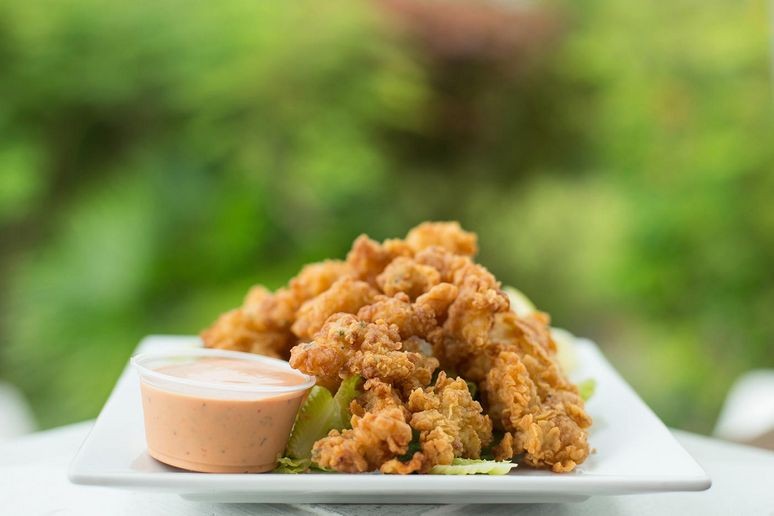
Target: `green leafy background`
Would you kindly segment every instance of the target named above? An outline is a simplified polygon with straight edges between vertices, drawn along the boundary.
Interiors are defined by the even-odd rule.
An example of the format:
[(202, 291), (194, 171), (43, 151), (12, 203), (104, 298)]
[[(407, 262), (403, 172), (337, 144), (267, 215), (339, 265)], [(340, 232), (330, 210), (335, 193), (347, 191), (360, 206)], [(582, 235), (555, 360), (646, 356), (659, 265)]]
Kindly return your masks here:
[[(364, 231), (376, 238), (398, 236), (423, 219), (457, 219), (480, 235), (482, 261), (506, 283), (522, 289), (561, 326), (598, 341), (616, 366), (669, 425), (710, 432), (728, 387), (744, 370), (774, 366), (774, 159), (771, 70), (765, 1), (618, 2), (607, 0), (508, 5), (501, 2), (422, 2), (423, 14), (410, 1), (256, 2), (251, 0), (154, 2), (149, 0), (106, 4), (92, 0), (12, 0), (0, 3), (0, 376), (23, 389), (42, 428), (95, 417), (136, 343), (147, 333), (196, 333), (222, 311), (237, 304), (250, 284), (282, 285), (306, 261), (342, 256), (355, 236)], [(447, 16), (461, 5), (493, 16)]]

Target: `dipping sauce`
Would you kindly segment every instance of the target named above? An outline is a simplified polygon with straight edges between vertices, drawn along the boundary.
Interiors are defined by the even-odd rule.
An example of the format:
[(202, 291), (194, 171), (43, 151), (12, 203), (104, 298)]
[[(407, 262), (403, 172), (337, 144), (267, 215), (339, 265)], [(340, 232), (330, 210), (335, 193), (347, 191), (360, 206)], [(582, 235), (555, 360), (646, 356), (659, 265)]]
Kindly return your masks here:
[(251, 354), (230, 351), (195, 349), (193, 355), (187, 352), (171, 355), (141, 355), (132, 360), (141, 375), (141, 389), (148, 449), (151, 456), (166, 464), (193, 471), (220, 473), (253, 473), (269, 471), (275, 468), (277, 459), (284, 450), (298, 410), (306, 393), (315, 380), (292, 369), (286, 362)]
[(270, 386), (291, 386), (300, 385), (306, 382), (306, 378), (295, 372), (286, 371), (264, 363), (230, 358), (212, 357), (204, 357), (195, 361), (158, 367), (154, 371), (176, 377), (206, 382), (215, 382), (219, 384)]

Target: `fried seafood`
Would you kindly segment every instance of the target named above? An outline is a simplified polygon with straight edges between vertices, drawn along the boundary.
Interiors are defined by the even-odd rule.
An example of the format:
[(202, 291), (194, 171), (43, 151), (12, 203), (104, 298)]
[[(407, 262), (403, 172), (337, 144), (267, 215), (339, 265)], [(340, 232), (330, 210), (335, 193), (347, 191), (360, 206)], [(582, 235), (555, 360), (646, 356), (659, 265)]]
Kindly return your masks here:
[(456, 222), (439, 223), (435, 222), (423, 222), (408, 232), (405, 242), (415, 253), (430, 247), (441, 247), (457, 255), (475, 256), (478, 251), (477, 238), (476, 234), (462, 230), (461, 226)]
[(282, 357), (286, 355), (286, 350), (292, 346), (292, 337), (288, 329), (293, 316), (292, 300), (287, 289), (273, 294), (260, 285), (252, 288), (246, 297), (243, 306), (222, 314), (213, 325), (202, 333), (202, 338), (208, 347), (251, 352), (274, 357)]
[(360, 472), (377, 470), (384, 464), (406, 453), (413, 436), (412, 430), (408, 422), (410, 415), (400, 396), (390, 384), (376, 379), (365, 381), (363, 394), (351, 402), (351, 429), (341, 431), (333, 430), (325, 437), (316, 442), (312, 451), (312, 459), (322, 467), (344, 472)]
[(498, 426), (509, 433), (509, 443), (501, 444), (497, 451), (504, 458), (522, 453), (524, 462), (532, 466), (550, 468), (556, 472), (571, 471), (590, 454), (585, 432), (591, 423), (577, 388), (566, 379), (551, 355), (553, 349), (546, 321), (542, 314), (522, 320), (510, 312), (499, 317), (487, 355), (497, 354), (487, 366), (486, 376), (480, 385), (488, 405), (489, 414)]
[(334, 430), (313, 445), (312, 459), (318, 466), (344, 472), (425, 473), (435, 466), (451, 464), (454, 459), (492, 456), (499, 460), (518, 460), (529, 466), (567, 473), (585, 460), (589, 452), (587, 430), (591, 423), (577, 389), (557, 366), (548, 316), (539, 311), (518, 317), (494, 275), (473, 260), (478, 248), (476, 235), (463, 230), (456, 222), (419, 224), (404, 238), (378, 242), (363, 235), (357, 238), (344, 261), (326, 261), (306, 266), (287, 286), (272, 293), (260, 286), (252, 288), (241, 307), (226, 313), (202, 334), (205, 345), (289, 358), (292, 367), (317, 377), (318, 384), (334, 391), (343, 380), (357, 374), (365, 379), (362, 392), (351, 404), (351, 428)]
[(330, 316), (339, 313), (356, 313), (360, 308), (373, 302), (379, 293), (367, 283), (347, 277), (342, 277), (330, 286), (330, 288), (319, 295), (305, 302), (296, 313), (296, 319), (291, 328), (292, 332), (301, 340), (309, 340), (320, 330)]
[(450, 379), (442, 371), (438, 376), (434, 386), (423, 390), (417, 389), (410, 394), (407, 406), (412, 415), (410, 421), (412, 428), (420, 432), (419, 439), (423, 461), (422, 471), (426, 471), (431, 467), (438, 464), (450, 464), (454, 457), (479, 458), (483, 447), (490, 443), (492, 436), (492, 423), (488, 415), (483, 414), (481, 404), (472, 398), (467, 384), (462, 378)]
[(321, 467), (349, 473), (372, 471), (391, 461), (397, 456), (405, 454), (412, 439), (412, 428), (407, 424), (402, 410), (396, 406), (375, 412), (367, 412), (360, 416), (352, 416), (352, 428), (343, 431), (333, 430), (328, 435), (314, 444), (312, 452), (312, 460)]
[(406, 392), (429, 384), (434, 370), (438, 367), (438, 361), (433, 357), (402, 349), (402, 341), (396, 325), (387, 323), (381, 320), (370, 323), (349, 314), (337, 313), (328, 320), (312, 342), (299, 344), (292, 349), (290, 361), (291, 366), (307, 374), (317, 376), (318, 383), (335, 391), (342, 379), (354, 375), (360, 375), (366, 379), (376, 378), (393, 385)]
[(352, 248), (347, 255), (346, 262), (357, 278), (376, 286), (376, 279), (393, 260), (401, 256), (410, 256), (412, 251), (408, 245), (399, 240), (387, 240), (381, 244), (369, 238), (365, 235), (361, 235), (354, 242)]
[[(259, 285), (252, 288), (248, 293), (241, 307), (225, 313), (209, 328), (203, 331), (201, 335), (204, 342), (207, 347), (246, 351), (281, 358), (287, 358), (291, 349), (300, 337), (291, 331), (291, 327), (297, 320), (297, 313), (304, 303), (327, 291), (340, 278), (352, 277), (354, 273), (345, 262), (332, 260), (306, 265), (296, 277), (291, 280), (287, 288), (281, 288), (275, 293), (271, 293), (264, 287)], [(308, 315), (305, 325), (313, 324)]]
[[(352, 430), (334, 431), (316, 443), (313, 449), (313, 459), (323, 467), (349, 472), (360, 472), (378, 469), (385, 473), (399, 473), (426, 472), (437, 464), (451, 464), (455, 457), (479, 458), (483, 446), (489, 445), (492, 435), (492, 423), (488, 416), (482, 414), (482, 406), (472, 398), (466, 382), (460, 378), (450, 380), (442, 371), (433, 386), (413, 389), (405, 403), (399, 393), (380, 380), (370, 380), (366, 383), (364, 395), (352, 402)], [(417, 433), (419, 450), (406, 457), (412, 433)], [(384, 426), (391, 427), (393, 433), (384, 433)]]
[(391, 261), (376, 278), (377, 285), (386, 295), (391, 296), (401, 293), (407, 294), (411, 299), (415, 299), (429, 290), (440, 282), (440, 273), (435, 268), (420, 264), (411, 258), (400, 256)]

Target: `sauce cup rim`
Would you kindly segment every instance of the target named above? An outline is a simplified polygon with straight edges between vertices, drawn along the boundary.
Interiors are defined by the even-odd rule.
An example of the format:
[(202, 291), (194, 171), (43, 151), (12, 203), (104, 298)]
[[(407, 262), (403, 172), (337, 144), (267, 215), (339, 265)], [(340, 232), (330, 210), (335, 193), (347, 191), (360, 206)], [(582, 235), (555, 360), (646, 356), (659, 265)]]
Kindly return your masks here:
[[(203, 348), (162, 351), (142, 352), (131, 357), (130, 362), (141, 378), (148, 378), (179, 385), (222, 391), (228, 391), (246, 393), (289, 393), (306, 390), (315, 385), (317, 379), (313, 376), (307, 375), (291, 367), (288, 362), (278, 359), (252, 353), (228, 350)], [(288, 386), (231, 384), (218, 382), (211, 382), (180, 377), (164, 373), (146, 366), (145, 363), (151, 360), (173, 359), (178, 357), (183, 358), (213, 357), (228, 358), (270, 364), (305, 379), (303, 383)]]

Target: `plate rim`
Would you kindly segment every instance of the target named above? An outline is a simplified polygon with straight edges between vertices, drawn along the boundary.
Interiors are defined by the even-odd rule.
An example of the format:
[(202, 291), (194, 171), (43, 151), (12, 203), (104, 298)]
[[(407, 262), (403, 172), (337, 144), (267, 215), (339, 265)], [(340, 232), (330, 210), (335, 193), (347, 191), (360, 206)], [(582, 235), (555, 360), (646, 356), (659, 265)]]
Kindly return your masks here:
[[(676, 446), (683, 450), (702, 475), (634, 475), (630, 476), (600, 475), (585, 477), (581, 475), (489, 476), (483, 475), (463, 476), (362, 474), (336, 474), (341, 490), (331, 489), (330, 476), (322, 474), (306, 474), (303, 489), (305, 495), (340, 495), (348, 497), (372, 495), (377, 488), (380, 496), (407, 495), (444, 498), (457, 489), (468, 491), (474, 488), (476, 497), (514, 495), (513, 502), (522, 496), (535, 495), (600, 496), (670, 492), (695, 492), (710, 489), (712, 481), (705, 469), (679, 442), (666, 426), (610, 363), (595, 343), (588, 339), (579, 338), (579, 346), (590, 346), (621, 384), (639, 401), (640, 407), (648, 411), (653, 419), (665, 429)], [(205, 474), (181, 471), (170, 472), (132, 473), (101, 470), (82, 465), (83, 458), (102, 420), (108, 417), (106, 408), (114, 403), (132, 370), (127, 366), (123, 370), (98, 416), (68, 467), (68, 478), (73, 484), (178, 493), (182, 496), (194, 493), (198, 495), (207, 490), (215, 492), (225, 490), (237, 493), (250, 492), (260, 498), (264, 491), (255, 492), (255, 475)], [(300, 488), (285, 474), (265, 473), (260, 475), (261, 483), (274, 495), (297, 495)], [(143, 338), (132, 354), (136, 354), (158, 339), (192, 342), (199, 339), (195, 336), (151, 334)], [(341, 482), (342, 477), (357, 478), (357, 483)], [(552, 479), (550, 485), (546, 484), (547, 477)], [(441, 477), (444, 485), (438, 484)]]

